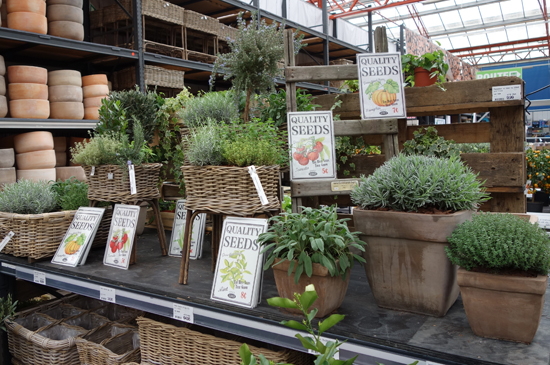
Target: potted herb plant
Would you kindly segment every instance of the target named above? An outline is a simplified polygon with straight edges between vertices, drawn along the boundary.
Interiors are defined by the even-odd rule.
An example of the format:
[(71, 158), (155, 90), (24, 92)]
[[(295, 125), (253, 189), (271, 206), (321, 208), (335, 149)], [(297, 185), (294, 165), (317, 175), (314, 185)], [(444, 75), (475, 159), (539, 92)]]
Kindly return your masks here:
[(420, 56), (409, 54), (401, 55), (402, 69), (405, 75), (405, 82), (409, 83), (410, 86), (414, 87), (429, 86), (434, 84), (443, 89), (443, 85), (449, 66), (445, 59), (445, 54), (443, 50), (439, 49), (431, 53), (426, 53)]
[(277, 289), (280, 296), (289, 299), (293, 299), (296, 292), (303, 292), (308, 284), (314, 284), (319, 293), (319, 300), (315, 303), (316, 317), (323, 317), (338, 308), (342, 303), (346, 293), (350, 277), (350, 271), (355, 261), (366, 262), (363, 258), (351, 252), (351, 246), (363, 252), (365, 243), (358, 238), (359, 232), (350, 232), (346, 223), (346, 219), (338, 219), (335, 205), (318, 209), (304, 208), (301, 213), (287, 213), (270, 218), (272, 225), (266, 233), (260, 235), (258, 240), (264, 247), (262, 252), (268, 252), (264, 270), (273, 267)]
[(473, 215), (472, 220), (462, 223), (454, 230), (449, 238), (450, 245), (445, 249), (450, 261), (459, 266), (457, 279), (469, 324), (473, 332), (478, 336), (519, 342), (530, 343), (536, 334), (542, 314), (550, 264), (550, 239), (543, 229), (521, 217), (509, 214), (482, 213)]
[(401, 154), (388, 161), (367, 177), (362, 177), (359, 185), (350, 194), (353, 203), (360, 206), (353, 211), (354, 225), (357, 230), (365, 233), (359, 236), (368, 243), (365, 254), (366, 263), (365, 268), (370, 287), (378, 306), (442, 317), (455, 301), (459, 293), (455, 278), (457, 267), (448, 260), (444, 249), (448, 245), (447, 238), (457, 225), (471, 218), (472, 211), (489, 198), (476, 175), (456, 157), (444, 158)]

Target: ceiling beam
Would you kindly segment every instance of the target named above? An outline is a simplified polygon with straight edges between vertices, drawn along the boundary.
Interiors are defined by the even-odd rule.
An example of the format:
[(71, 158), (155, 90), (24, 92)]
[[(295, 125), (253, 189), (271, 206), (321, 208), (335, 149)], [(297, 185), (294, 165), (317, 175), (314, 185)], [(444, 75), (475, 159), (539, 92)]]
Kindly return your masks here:
[(547, 37), (543, 36), (544, 37), (533, 38), (506, 42), (489, 44), (489, 45), (474, 46), (472, 47), (460, 48), (449, 50), (449, 52), (454, 53), (458, 53), (471, 51), (476, 50), (498, 47), (513, 45), (517, 44), (521, 44), (533, 42), (539, 42), (546, 41)]
[(456, 56), (461, 58), (470, 57), (481, 55), (487, 55), (491, 54), (515, 52), (517, 51), (530, 49), (530, 50), (538, 48), (544, 48), (549, 46), (546, 44), (536, 44), (538, 45), (533, 45), (520, 47), (516, 47), (505, 49), (501, 49), (487, 50), (479, 52), (473, 53), (468, 53), (457, 55)]
[(331, 15), (329, 19), (347, 18), (351, 18), (361, 16), (360, 14), (367, 14), (367, 13), (384, 9), (394, 7), (420, 2), (424, 0), (400, 0), (402, 1), (397, 1), (387, 4), (380, 6), (374, 7), (370, 7), (358, 10), (353, 11), (349, 11)]
[(512, 19), (501, 21), (497, 21), (489, 23), (481, 24), (473, 26), (450, 29), (442, 31), (434, 32), (430, 33), (431, 38), (448, 36), (450, 34), (455, 34), (459, 33), (470, 32), (478, 30), (484, 30), (492, 28), (501, 27), (518, 24), (528, 23), (538, 21), (543, 21), (542, 15), (537, 15), (535, 16), (520, 18)]

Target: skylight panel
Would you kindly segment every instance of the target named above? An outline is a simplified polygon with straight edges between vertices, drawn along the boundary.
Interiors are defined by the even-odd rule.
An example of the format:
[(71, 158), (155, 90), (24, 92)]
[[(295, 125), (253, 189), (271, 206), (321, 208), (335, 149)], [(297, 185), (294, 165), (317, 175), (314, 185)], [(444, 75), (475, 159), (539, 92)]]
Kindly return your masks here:
[(503, 20), (501, 10), (499, 6), (499, 3), (495, 3), (493, 4), (489, 4), (478, 7), (478, 9), (474, 8), (469, 9), (472, 10), (477, 10), (482, 16), (483, 23), (489, 23)]
[(452, 44), (453, 48), (463, 48), (470, 47), (470, 44), (467, 37), (460, 35), (461, 36), (456, 36), (450, 37), (450, 41)]
[(488, 43), (487, 35), (483, 34), (479, 34), (481, 35), (469, 36), (469, 41), (471, 45), (472, 46), (476, 46), (487, 45)]
[(443, 12), (439, 14), (444, 24), (446, 29), (454, 29), (461, 28), (464, 26), (463, 25), (459, 12), (455, 10), (456, 11)]
[(464, 26), (469, 26), (482, 24), (483, 22), (481, 16), (477, 7), (472, 7), (474, 8), (468, 8), (459, 10), (459, 13), (462, 20), (464, 24)]
[(487, 35), (490, 44), (502, 43), (508, 41), (508, 37), (506, 32), (503, 30), (499, 30), (501, 31), (492, 32), (488, 32)]
[(432, 14), (434, 15), (422, 16), (422, 20), (429, 34), (430, 32), (441, 31), (445, 30), (444, 26), (438, 14)]
[(540, 22), (542, 23), (529, 23), (526, 25), (529, 38), (533, 38), (545, 36), (546, 32), (544, 23)]
[(513, 31), (508, 31), (507, 34), (510, 41), (527, 39), (527, 28), (524, 26), (520, 27), (518, 27), (513, 29)]

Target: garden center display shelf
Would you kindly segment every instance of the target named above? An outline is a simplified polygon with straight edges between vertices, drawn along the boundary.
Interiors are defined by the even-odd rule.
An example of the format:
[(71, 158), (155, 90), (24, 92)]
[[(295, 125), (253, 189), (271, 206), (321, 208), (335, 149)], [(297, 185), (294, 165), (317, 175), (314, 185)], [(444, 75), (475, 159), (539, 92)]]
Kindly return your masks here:
[[(211, 271), (209, 245), (205, 245), (203, 259), (191, 262), (189, 286), (178, 285), (180, 258), (161, 257), (155, 231), (148, 230), (138, 240), (137, 250), (138, 264), (131, 266), (128, 271), (104, 266), (102, 262), (104, 252), (100, 249), (92, 250), (85, 265), (77, 268), (72, 268), (54, 265), (47, 261), (28, 264), (26, 259), (0, 254), (0, 273), (33, 282), (44, 276), (46, 285), (95, 298), (100, 299), (100, 287), (114, 288), (116, 292), (116, 303), (172, 318), (175, 304), (192, 307), (195, 324), (297, 350), (303, 350), (298, 340), (294, 337), (295, 331), (277, 324), (284, 319), (300, 319), (267, 305), (266, 299), (278, 295), (271, 270), (265, 272), (261, 303), (256, 309), (246, 309), (227, 305), (209, 300), (213, 276)], [(455, 364), (549, 364), (550, 356), (547, 345), (550, 341), (550, 304), (546, 303), (540, 326), (533, 342), (529, 345), (486, 339), (474, 336), (468, 323), (460, 297), (444, 318), (436, 318), (404, 312), (382, 309), (377, 307), (366, 280), (363, 267), (356, 266), (353, 270), (347, 295), (338, 313), (347, 315), (345, 319), (332, 329), (327, 336), (348, 341), (342, 346), (341, 358), (348, 358), (360, 353), (357, 363), (373, 365), (378, 361), (386, 365), (411, 363), (418, 359), (420, 365)]]

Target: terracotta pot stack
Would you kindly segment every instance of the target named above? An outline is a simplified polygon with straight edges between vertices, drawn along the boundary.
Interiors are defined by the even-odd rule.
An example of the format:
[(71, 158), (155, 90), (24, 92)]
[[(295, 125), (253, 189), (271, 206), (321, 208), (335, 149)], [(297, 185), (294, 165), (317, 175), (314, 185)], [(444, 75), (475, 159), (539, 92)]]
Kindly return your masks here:
[(5, 10), (5, 6), (2, 6), (3, 4), (2, 0), (0, 0), (0, 27), (4, 26), (5, 28), (7, 24), (7, 14)]
[(92, 119), (96, 120), (99, 119), (99, 109), (101, 105), (101, 100), (107, 97), (109, 93), (108, 80), (106, 74), (96, 74), (82, 77), (82, 81), (85, 113), (84, 119)]
[(47, 82), (48, 74), (45, 68), (29, 66), (8, 66), (8, 88), (10, 100), (9, 107), (11, 117), (16, 118), (23, 118), (46, 119), (50, 116), (50, 105), (48, 99), (48, 89)]
[(56, 154), (54, 148), (54, 140), (51, 132), (39, 131), (20, 134), (14, 137), (14, 143), (16, 155), (15, 157), (17, 168), (17, 180), (25, 179), (29, 180), (38, 181), (43, 180), (47, 181), (56, 180)]
[(56, 179), (64, 181), (74, 176), (77, 180), (84, 181), (86, 180), (84, 169), (80, 166), (67, 166), (67, 137), (54, 137), (54, 148), (56, 155)]
[(4, 184), (12, 183), (16, 182), (16, 171), (14, 165), (15, 161), (14, 148), (8, 148), (4, 149), (0, 149), (0, 190)]
[(6, 96), (6, 85), (5, 76), (6, 70), (3, 56), (0, 55), (0, 118), (6, 117), (8, 110), (8, 105)]
[(57, 71), (48, 72), (49, 98), (51, 111), (50, 116), (53, 119), (75, 119), (79, 120), (84, 118), (84, 111), (80, 72), (72, 70), (61, 70)]
[(61, 37), (82, 41), (84, 40), (83, 11), (83, 0), (47, 0), (48, 34)]
[(7, 24), (9, 28), (42, 34), (47, 34), (48, 26), (46, 16), (46, 4), (44, 0), (6, 0), (7, 20)]

